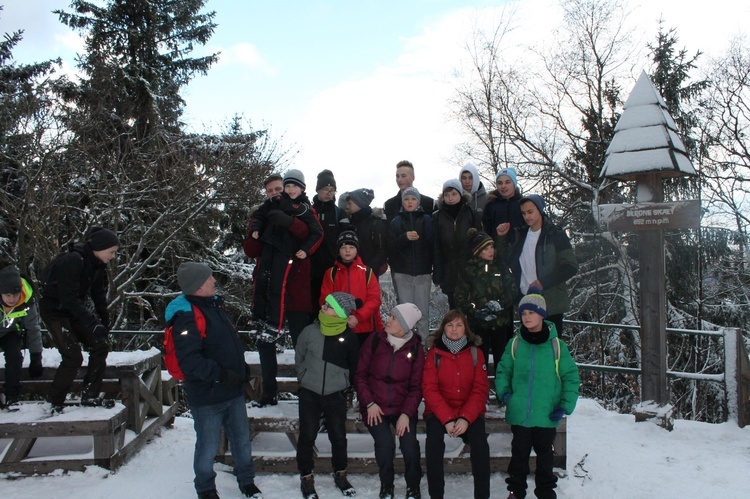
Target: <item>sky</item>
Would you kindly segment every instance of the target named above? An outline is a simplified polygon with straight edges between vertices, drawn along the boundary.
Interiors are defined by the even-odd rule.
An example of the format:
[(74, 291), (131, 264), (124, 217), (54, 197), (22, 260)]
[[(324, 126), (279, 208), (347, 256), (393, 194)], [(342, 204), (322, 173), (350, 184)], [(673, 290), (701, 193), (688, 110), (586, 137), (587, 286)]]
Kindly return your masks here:
[[(561, 499), (603, 499), (657, 498), (670, 499), (720, 497), (724, 499), (745, 499), (750, 488), (750, 454), (748, 450), (750, 428), (741, 429), (733, 422), (714, 424), (676, 420), (673, 431), (669, 432), (649, 422), (636, 423), (633, 416), (608, 412), (591, 399), (581, 399), (567, 422), (567, 476), (558, 481), (557, 495)], [(174, 428), (164, 430), (114, 474), (94, 465), (84, 472), (54, 473), (48, 476), (8, 479), (0, 473), (0, 496), (6, 498), (29, 497), (51, 499), (70, 497), (81, 499), (181, 498), (194, 496), (192, 478), (192, 458), (195, 439), (191, 419), (177, 417)], [(284, 499), (300, 497), (298, 475), (258, 474), (255, 481), (267, 499)], [(350, 474), (350, 481), (357, 490), (357, 498), (374, 499), (378, 497), (379, 481), (377, 475)], [(473, 478), (468, 474), (455, 474), (446, 478), (446, 497), (469, 498)], [(229, 467), (217, 464), (217, 491), (225, 499), (241, 497)], [(343, 497), (334, 487), (329, 468), (316, 470), (316, 487), (321, 499), (330, 499)], [(492, 497), (506, 497), (503, 471), (493, 469), (491, 480)], [(372, 438), (364, 434), (349, 438), (349, 451), (361, 448), (372, 452)], [(90, 452), (91, 444), (72, 443), (65, 438), (67, 452)], [(401, 498), (405, 488), (403, 476), (396, 476), (396, 496)], [(255, 440), (254, 453), (261, 453), (263, 435)], [(426, 478), (421, 485), (423, 497), (427, 497)], [(529, 497), (533, 497), (533, 477), (529, 482)], [(0, 421), (9, 417), (8, 413), (0, 413)]]
[[(477, 27), (492, 26), (513, 11), (509, 47), (521, 57), (530, 45), (554, 44), (553, 33), (563, 18), (556, 0), (489, 1), (481, 0), (311, 0), (261, 1), (208, 0), (206, 10), (215, 10), (217, 27), (210, 43), (194, 52), (198, 56), (221, 51), (220, 60), (205, 76), (196, 76), (182, 94), (186, 102), (184, 120), (192, 131), (221, 131), (235, 114), (247, 119), (255, 130), (268, 128), (283, 148), (296, 153), (290, 166), (302, 170), (312, 197), (317, 173), (326, 167), (335, 173), (339, 192), (364, 187), (375, 189), (374, 207), (396, 194), (395, 163), (405, 158), (415, 163), (416, 187), (434, 198), (445, 180), (455, 177), (465, 161), (455, 147), (463, 140), (460, 128), (450, 116), (450, 100), (455, 96), (456, 72), (467, 58), (466, 45)], [(655, 39), (660, 16), (669, 28), (675, 27), (681, 43), (691, 54), (700, 49), (707, 57), (721, 54), (733, 36), (747, 30), (744, 22), (750, 18), (750, 3), (739, 0), (714, 0), (709, 4), (695, 0), (626, 0), (641, 48)], [(75, 53), (82, 53), (83, 42), (50, 12), (56, 8), (67, 9), (68, 0), (7, 0), (0, 16), (0, 30), (4, 33), (24, 29), (24, 39), (13, 52), (19, 62), (33, 62), (62, 57), (67, 71), (74, 71)], [(648, 62), (644, 57), (642, 65), (632, 69), (633, 83)]]

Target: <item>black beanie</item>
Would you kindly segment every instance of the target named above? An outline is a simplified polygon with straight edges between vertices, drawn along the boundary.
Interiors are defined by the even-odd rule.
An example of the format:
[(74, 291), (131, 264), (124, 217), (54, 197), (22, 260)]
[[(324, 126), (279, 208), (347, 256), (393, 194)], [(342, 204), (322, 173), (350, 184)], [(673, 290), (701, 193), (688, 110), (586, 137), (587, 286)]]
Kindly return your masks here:
[(87, 239), (91, 246), (92, 250), (97, 251), (101, 251), (116, 246), (120, 246), (120, 241), (115, 233), (108, 229), (100, 227), (93, 227), (91, 230)]
[(13, 266), (8, 266), (0, 270), (0, 294), (12, 294), (19, 293), (22, 288), (19, 270)]
[(339, 235), (337, 239), (337, 248), (341, 249), (341, 246), (346, 245), (354, 246), (355, 248), (359, 249), (358, 238), (356, 232), (352, 230), (343, 230)]
[(491, 237), (485, 232), (479, 231), (474, 228), (470, 228), (467, 233), (468, 237), (468, 245), (469, 249), (474, 256), (478, 256), (484, 249), (494, 243)]
[(329, 186), (336, 188), (336, 182), (333, 174), (330, 170), (326, 169), (317, 174), (317, 178), (316, 191)]

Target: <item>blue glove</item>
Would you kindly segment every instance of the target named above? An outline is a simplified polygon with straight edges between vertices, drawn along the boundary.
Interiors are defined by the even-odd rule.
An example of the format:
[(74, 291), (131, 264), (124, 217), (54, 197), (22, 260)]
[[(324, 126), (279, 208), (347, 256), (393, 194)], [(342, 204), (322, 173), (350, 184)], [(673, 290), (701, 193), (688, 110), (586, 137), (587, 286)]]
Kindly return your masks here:
[(511, 395), (510, 393), (506, 393), (502, 395), (502, 402), (507, 405), (507, 404), (511, 397)]
[(560, 421), (565, 414), (565, 410), (561, 407), (559, 406), (555, 406), (552, 413), (551, 413), (549, 417), (551, 421), (557, 422)]

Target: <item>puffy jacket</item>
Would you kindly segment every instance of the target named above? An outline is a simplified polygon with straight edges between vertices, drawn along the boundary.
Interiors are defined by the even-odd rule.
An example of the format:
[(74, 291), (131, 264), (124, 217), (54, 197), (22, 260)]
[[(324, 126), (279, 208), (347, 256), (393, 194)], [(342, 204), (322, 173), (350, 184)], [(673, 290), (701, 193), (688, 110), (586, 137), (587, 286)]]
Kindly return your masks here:
[[(38, 305), (42, 313), (46, 310), (61, 312), (77, 320), (87, 327), (91, 329), (100, 322), (105, 326), (109, 328), (109, 320), (107, 308), (107, 298), (108, 280), (106, 272), (106, 265), (94, 255), (89, 243), (78, 243), (68, 252), (57, 256), (44, 270), (41, 277), (41, 291), (42, 297)], [(86, 305), (86, 299), (90, 296), (92, 300), (98, 317), (91, 313)]]
[[(367, 272), (368, 267), (363, 263), (358, 254), (350, 264), (343, 263), (340, 258), (336, 260), (334, 266), (325, 273), (321, 287), (320, 302), (321, 306), (328, 294), (338, 291), (342, 291), (350, 294), (361, 301), (362, 305), (352, 314), (357, 318), (358, 324), (354, 329), (354, 333), (369, 333), (383, 329), (382, 317), (380, 313), (381, 297), (379, 282), (374, 271)], [(337, 269), (334, 276), (333, 268)]]
[[(567, 281), (578, 272), (578, 264), (569, 239), (564, 231), (545, 216), (536, 248), (535, 256), (537, 277), (543, 287), (542, 293), (545, 298), (548, 316), (563, 313), (570, 309)], [(525, 227), (518, 232), (518, 236), (510, 251), (509, 265), (517, 282), (520, 286), (521, 274), (520, 257), (529, 228)]]
[(17, 304), (13, 307), (8, 307), (4, 306), (0, 307), (2, 315), (2, 321), (0, 324), (0, 338), (11, 333), (26, 334), (28, 350), (32, 353), (38, 353), (42, 352), (43, 348), (41, 336), (41, 329), (38, 308), (35, 298), (33, 287), (27, 279), (21, 276), (21, 295)]
[(425, 355), (420, 336), (415, 334), (400, 348), (395, 351), (387, 339), (387, 332), (379, 331), (368, 338), (360, 350), (360, 356), (354, 380), (361, 411), (364, 417), (367, 412), (367, 407), (371, 402), (376, 402), (386, 416), (405, 414), (416, 419), (422, 398), (422, 379)]
[(434, 249), (434, 261), (433, 282), (445, 291), (452, 292), (456, 285), (459, 273), (463, 271), (469, 256), (468, 247), (468, 237), (467, 233), (470, 228), (481, 230), (481, 221), (479, 215), (468, 206), (469, 195), (464, 195), (463, 205), (455, 218), (451, 217), (444, 208), (443, 200), (439, 197), (438, 204), (440, 209), (433, 214), (433, 229), (435, 233), (433, 245)]
[[(463, 349), (456, 354), (450, 352), (440, 338), (435, 339), (434, 345), (427, 353), (422, 384), (425, 403), (424, 416), (434, 414), (443, 425), (462, 417), (471, 424), (480, 416), (485, 415), (489, 389), (489, 385), (484, 356), (478, 344), (482, 342), (478, 338), (471, 338)], [(476, 351), (476, 364), (472, 352), (472, 347)]]
[[(262, 242), (272, 246), (288, 255), (293, 255), (300, 249), (306, 252), (308, 257), (314, 253), (321, 244), (323, 237), (323, 230), (317, 216), (311, 206), (307, 197), (303, 194), (293, 200), (285, 192), (266, 200), (256, 212), (251, 223), (251, 231), (258, 231)], [(309, 227), (309, 236), (302, 240), (296, 239), (288, 228), (275, 224), (270, 224), (268, 218), (269, 212), (279, 210), (290, 216), (297, 217)]]
[[(512, 395), (507, 403), (506, 420), (509, 424), (530, 427), (555, 427), (560, 423), (550, 420), (549, 416), (557, 405), (561, 407), (570, 415), (575, 408), (579, 393), (580, 380), (577, 367), (565, 342), (559, 341), (559, 378), (555, 368), (555, 357), (553, 343), (558, 336), (553, 323), (545, 321), (543, 331), (535, 334), (530, 333), (522, 325), (517, 339), (517, 346), (514, 359), (512, 349), (513, 339), (508, 343), (497, 370), (495, 382), (496, 392), (500, 398), (507, 393)], [(539, 343), (535, 335), (544, 335), (545, 341)]]
[[(184, 386), (190, 406), (200, 406), (211, 405), (233, 399), (243, 394), (242, 387), (230, 387), (220, 382), (222, 369), (231, 370), (239, 374), (244, 380), (247, 376), (244, 354), (245, 348), (225, 308), (223, 299), (219, 296), (205, 297), (180, 295), (168, 304), (165, 315), (166, 322), (173, 325), (175, 352), (179, 365), (185, 376)], [(202, 338), (196, 325), (192, 305), (200, 309), (206, 319), (206, 336)]]
[[(407, 274), (412, 276), (432, 274), (433, 244), (433, 238), (432, 219), (430, 215), (425, 213), (419, 207), (417, 211), (411, 212), (402, 211), (391, 223), (392, 231), (392, 247), (389, 253), (389, 263), (392, 273), (398, 273)], [(415, 241), (409, 240), (405, 233), (409, 231), (416, 231), (420, 237)]]
[(347, 389), (352, 384), (358, 361), (359, 351), (359, 341), (348, 326), (341, 334), (333, 336), (326, 336), (321, 333), (320, 325), (317, 321), (302, 330), (295, 349), (295, 362), (297, 369), (299, 386), (321, 395), (327, 395)]
[(366, 207), (349, 216), (349, 222), (352, 227), (345, 227), (356, 232), (359, 243), (359, 247), (358, 254), (366, 265), (370, 266), (375, 271), (377, 276), (382, 275), (387, 269), (387, 252), (390, 245), (390, 228), (387, 221), (373, 214), (371, 208)]
[[(527, 226), (521, 213), (520, 204), (522, 197), (518, 191), (509, 199), (503, 198), (496, 189), (487, 196), (487, 200), (482, 213), (482, 223), (485, 232), (493, 236), (496, 235), (496, 228), (500, 223), (511, 223), (511, 229), (519, 229)], [(512, 230), (509, 236), (509, 242), (513, 242), (514, 233)]]

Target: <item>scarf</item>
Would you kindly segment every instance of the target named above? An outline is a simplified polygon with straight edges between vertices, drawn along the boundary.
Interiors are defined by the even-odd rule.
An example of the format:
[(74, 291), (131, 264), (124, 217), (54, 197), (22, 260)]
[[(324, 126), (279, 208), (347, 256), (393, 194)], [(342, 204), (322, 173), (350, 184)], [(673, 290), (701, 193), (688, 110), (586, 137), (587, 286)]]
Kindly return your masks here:
[(466, 346), (468, 341), (466, 335), (462, 336), (459, 340), (450, 340), (443, 332), (442, 340), (445, 345), (451, 353), (456, 354)]
[(413, 331), (408, 331), (406, 335), (400, 338), (394, 336), (390, 334), (387, 334), (387, 339), (388, 343), (392, 346), (394, 351), (398, 350), (407, 342), (411, 339), (413, 335)]
[(318, 316), (321, 328), (321, 333), (325, 336), (335, 336), (342, 333), (347, 328), (347, 318), (340, 318), (337, 316), (331, 316), (326, 314), (321, 311)]
[(455, 220), (457, 218), (458, 214), (465, 203), (465, 201), (462, 197), (457, 204), (452, 205), (448, 205), (445, 201), (443, 204), (443, 209), (449, 216)]

